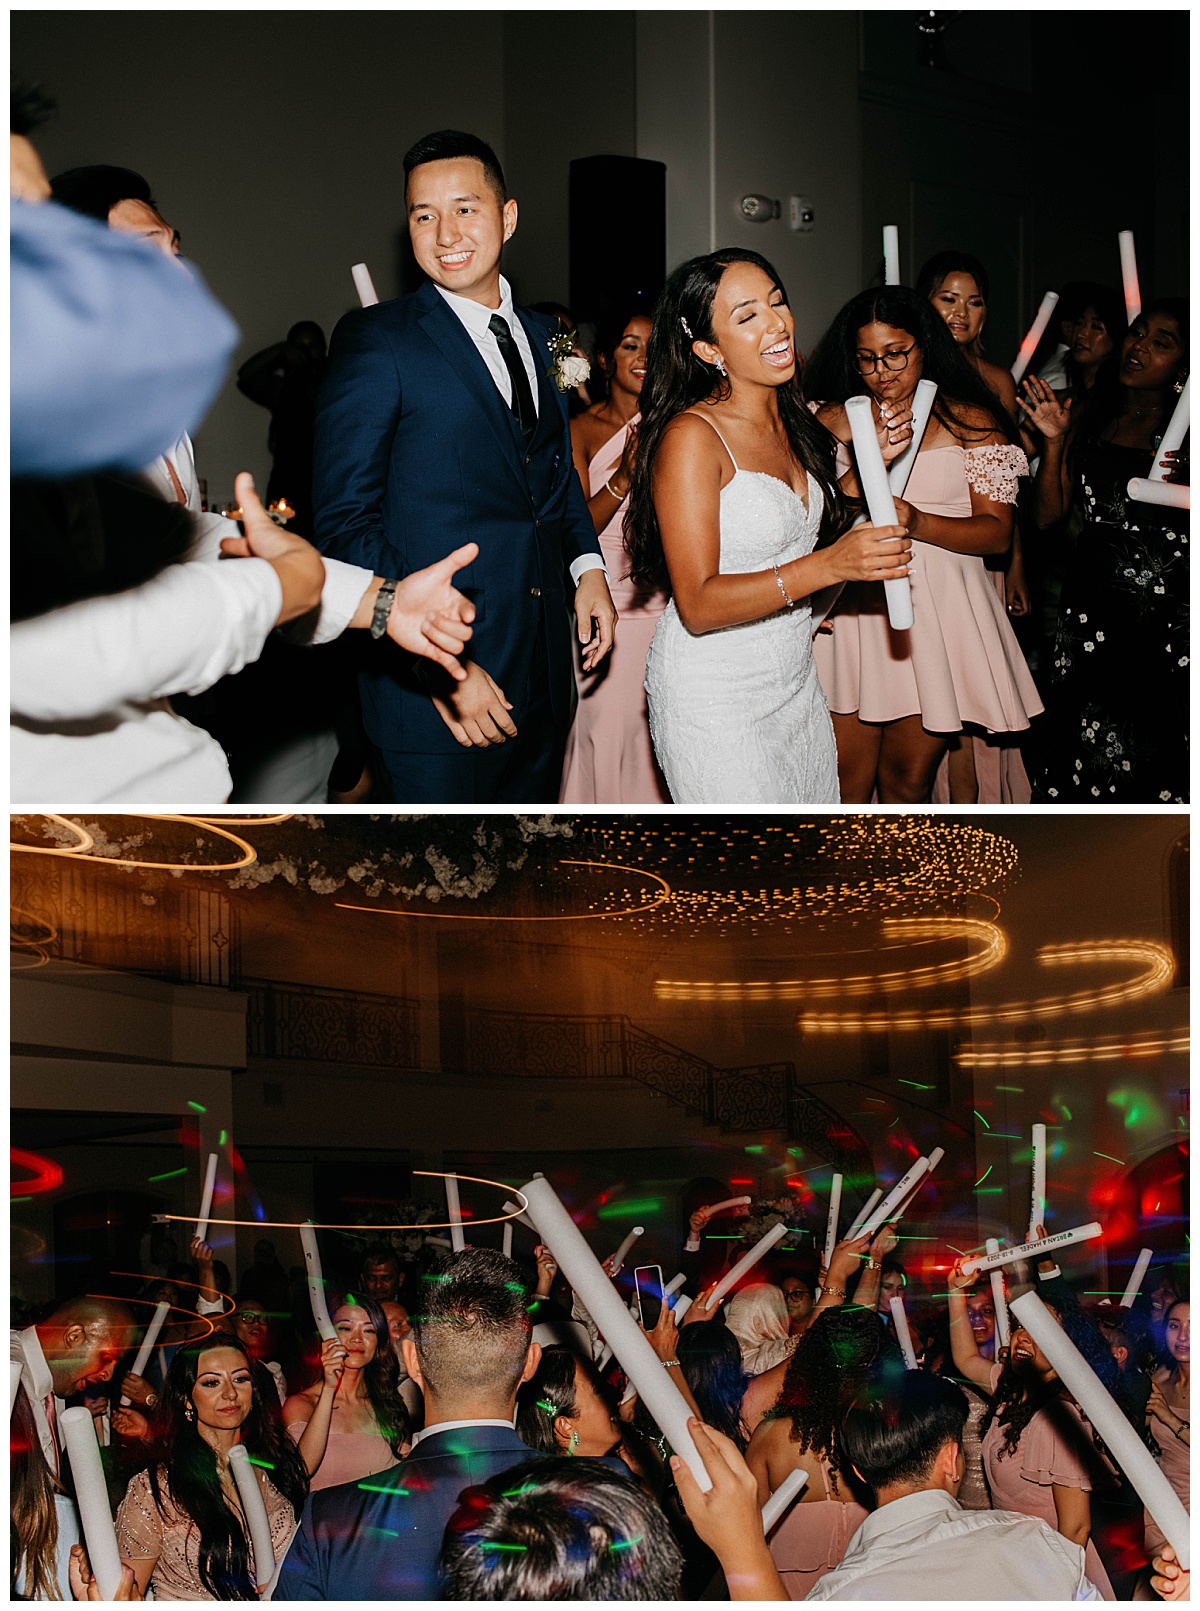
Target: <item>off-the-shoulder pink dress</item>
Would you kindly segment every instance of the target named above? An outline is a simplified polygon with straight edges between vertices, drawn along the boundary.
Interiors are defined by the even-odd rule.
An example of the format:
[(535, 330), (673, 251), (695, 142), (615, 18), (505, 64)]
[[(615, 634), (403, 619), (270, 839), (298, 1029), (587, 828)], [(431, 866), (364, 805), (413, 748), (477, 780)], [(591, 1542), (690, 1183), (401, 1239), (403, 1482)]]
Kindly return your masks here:
[[(360, 1480), (386, 1470), (398, 1463), (389, 1443), (379, 1432), (338, 1432), (330, 1430), (325, 1453), (316, 1472), (309, 1481), (311, 1491)], [(303, 1419), (287, 1423), (287, 1430), (298, 1445), (308, 1424)]]
[[(1043, 707), (992, 577), (981, 557), (957, 553), (914, 539), (910, 569), (914, 624), (908, 632), (890, 629), (881, 584), (850, 584), (844, 589), (828, 620), (832, 631), (817, 634), (813, 651), (830, 709), (872, 723), (887, 723), (918, 714), (929, 732), (954, 734), (971, 724), (991, 734), (1021, 732)], [(958, 518), (971, 516), (970, 487), (998, 502), (1016, 502), (1018, 475), (1029, 470), (1021, 449), (1005, 444), (969, 449), (951, 443), (919, 452), (904, 497), (925, 513)], [(849, 466), (848, 454), (839, 449), (838, 473)]]

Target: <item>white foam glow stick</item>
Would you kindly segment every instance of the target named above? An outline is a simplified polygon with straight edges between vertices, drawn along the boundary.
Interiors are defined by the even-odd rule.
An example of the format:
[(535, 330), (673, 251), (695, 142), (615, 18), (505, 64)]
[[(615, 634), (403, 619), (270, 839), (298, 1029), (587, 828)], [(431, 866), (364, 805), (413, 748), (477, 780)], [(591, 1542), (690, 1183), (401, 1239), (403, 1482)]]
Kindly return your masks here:
[(1157, 481), (1147, 478), (1131, 478), (1127, 485), (1127, 495), (1132, 501), (1186, 510), (1190, 509), (1190, 487), (1186, 485)]
[(623, 1266), (626, 1257), (636, 1240), (645, 1234), (644, 1227), (634, 1226), (622, 1241), (613, 1257), (612, 1266), (612, 1276), (614, 1279)]
[(898, 226), (884, 225), (883, 230), (883, 249), (886, 285), (900, 285)]
[(503, 1211), (513, 1217), (532, 1231), (535, 1235), (539, 1234), (536, 1226), (527, 1213), (520, 1210), (517, 1204), (507, 1200), (503, 1205)]
[(210, 1153), (208, 1157), (205, 1179), (202, 1194), (200, 1214), (196, 1223), (195, 1236), (203, 1241), (207, 1235), (215, 1184), (215, 1180), (218, 1158), (217, 1153)]
[(770, 1496), (762, 1509), (762, 1523), (764, 1536), (769, 1533), (804, 1487), (808, 1479), (808, 1473), (801, 1468), (795, 1468), (788, 1474), (780, 1485)]
[(1165, 432), (1155, 454), (1155, 463), (1148, 478), (1152, 481), (1162, 482), (1167, 472), (1161, 465), (1160, 460), (1166, 453), (1177, 451), (1181, 446), (1190, 428), (1190, 377), (1185, 383)]
[(378, 304), (379, 299), (373, 284), (371, 276), (365, 263), (360, 263), (352, 266), (351, 273), (361, 306), (364, 308)]
[[(995, 1351), (1008, 1347), (1010, 1342), (1010, 1331), (1003, 1276), (1000, 1268), (989, 1271), (989, 1278), (993, 1302), (996, 1345)], [(993, 1256), (999, 1253), (1000, 1249), (998, 1238), (988, 1238), (985, 1243), (987, 1255)]]
[(739, 1261), (720, 1279), (706, 1301), (710, 1314), (748, 1271), (779, 1241), (788, 1234), (790, 1227), (781, 1221), (759, 1239)]
[(872, 1236), (888, 1221), (898, 1219), (907, 1198), (928, 1171), (929, 1161), (927, 1157), (920, 1156), (892, 1190), (867, 1218), (857, 1232), (857, 1237)]
[(888, 1300), (897, 1339), (908, 1370), (916, 1370), (918, 1366), (914, 1347), (902, 1297), (897, 1295)]
[[(897, 524), (897, 517), (893, 497), (876, 434), (870, 397), (861, 395), (847, 399), (844, 406), (851, 427), (856, 465), (872, 525), (878, 527)], [(890, 625), (897, 630), (908, 630), (913, 624), (911, 594), (908, 577), (883, 582)]]
[(310, 1223), (299, 1226), (307, 1271), (307, 1284), (313, 1316), (322, 1340), (332, 1340), (338, 1336), (329, 1314), (325, 1295), (322, 1269), (315, 1230)]
[(462, 1227), (460, 1203), (458, 1189), (458, 1178), (456, 1173), (447, 1173), (444, 1178), (452, 1247), (454, 1251), (462, 1251), (466, 1245)]
[(683, 1272), (679, 1272), (664, 1288), (664, 1296), (669, 1297), (679, 1291), (686, 1282), (688, 1276)]
[(694, 1300), (690, 1295), (683, 1295), (678, 1300), (674, 1307), (673, 1312), (677, 1325), (681, 1324), (684, 1316), (693, 1304)]
[(686, 1424), (691, 1410), (635, 1320), (627, 1313), (623, 1300), (548, 1181), (536, 1178), (522, 1188), (542, 1241), (550, 1248), (565, 1276), (619, 1360), (627, 1376), (634, 1382), (642, 1402), (672, 1447), (686, 1463), (703, 1491), (709, 1491), (713, 1485)]
[(110, 1602), (114, 1599), (121, 1580), (121, 1566), (96, 1434), (91, 1413), (86, 1407), (76, 1406), (65, 1410), (58, 1419), (70, 1465), (89, 1562), (103, 1599)]
[(1180, 1567), (1190, 1568), (1190, 1519), (1184, 1505), (1131, 1425), (1077, 1348), (1034, 1291), (1029, 1291), (1012, 1300), (1013, 1313), (1044, 1355), (1134, 1487), (1154, 1521), (1175, 1550)]
[(1125, 230), (1118, 232), (1118, 240), (1127, 323), (1131, 325), (1141, 312), (1141, 301), (1134, 236), (1132, 231)]
[(863, 1206), (858, 1215), (851, 1224), (846, 1234), (846, 1240), (854, 1239), (861, 1225), (865, 1223), (872, 1210), (882, 1197), (882, 1188), (876, 1188)]
[(928, 1157), (928, 1169), (912, 1188), (901, 1204), (896, 1216), (897, 1220), (907, 1214), (910, 1204), (920, 1190), (925, 1181), (944, 1156), (944, 1149), (935, 1148)]
[(1152, 1249), (1142, 1248), (1139, 1254), (1125, 1291), (1119, 1302), (1119, 1307), (1131, 1308), (1137, 1296), (1152, 1258)]
[(602, 1373), (613, 1353), (612, 1346), (606, 1343), (601, 1353), (596, 1366), (598, 1372)]
[[(142, 1376), (154, 1350), (160, 1332), (170, 1310), (170, 1304), (164, 1301), (157, 1304), (155, 1311), (148, 1325), (132, 1367), (133, 1374)], [(132, 1402), (128, 1396), (122, 1395), (120, 1401), (121, 1406), (127, 1406)]]
[[(828, 1270), (837, 1239), (837, 1234), (843, 1179), (843, 1175), (835, 1172), (832, 1177), (824, 1252), (823, 1267)], [(820, 1290), (818, 1286), (816, 1295), (819, 1302)]]
[(1011, 368), (1012, 377), (1017, 383), (1021, 380), (1039, 345), (1059, 300), (1058, 292), (1050, 291), (1044, 295), (1033, 323), (1029, 331), (1021, 343), (1016, 357)]
[(505, 1257), (511, 1257), (512, 1251), (512, 1226), (511, 1221), (507, 1221), (503, 1224), (502, 1231), (502, 1252)]
[(254, 1467), (243, 1444), (236, 1444), (229, 1449), (229, 1466), (235, 1482), (250, 1534), (256, 1585), (261, 1588), (270, 1582), (275, 1570), (274, 1550), (269, 1519)]
[(917, 384), (912, 403), (912, 438), (907, 448), (888, 467), (888, 477), (889, 485), (894, 496), (903, 496), (926, 430), (937, 391), (936, 383), (922, 378)]
[[(749, 1205), (753, 1199), (749, 1196), (744, 1195), (723, 1201), (710, 1207), (707, 1212), (710, 1218), (721, 1212), (743, 1205)], [(689, 1228), (689, 1236), (685, 1246), (685, 1251), (694, 1252), (699, 1250), (701, 1243), (699, 1238), (692, 1233)]]
[(944, 1156), (944, 1149), (936, 1146), (928, 1156), (928, 1169), (927, 1173), (932, 1173)]
[(978, 1256), (964, 1262), (961, 1268), (964, 1275), (1001, 1268), (1024, 1259), (1038, 1259), (1059, 1248), (1099, 1237), (1103, 1234), (1103, 1226), (1097, 1222), (1091, 1222), (1085, 1225), (1053, 1234), (1041, 1239), (1033, 1239), (1023, 1244), (1005, 1249), (993, 1255)]
[(1032, 1174), (1031, 1207), (1028, 1240), (1033, 1241), (1036, 1235), (1036, 1226), (1045, 1224), (1046, 1200), (1046, 1124), (1036, 1122), (1032, 1127)]

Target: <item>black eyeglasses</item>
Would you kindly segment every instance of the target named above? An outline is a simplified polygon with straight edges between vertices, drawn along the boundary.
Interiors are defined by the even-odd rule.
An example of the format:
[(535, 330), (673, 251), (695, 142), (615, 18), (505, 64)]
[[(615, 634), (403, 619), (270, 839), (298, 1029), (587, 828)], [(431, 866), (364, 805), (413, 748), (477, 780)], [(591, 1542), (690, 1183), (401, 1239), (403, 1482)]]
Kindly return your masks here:
[(856, 354), (856, 361), (861, 374), (866, 375), (872, 374), (881, 362), (888, 371), (902, 371), (907, 365), (910, 354), (915, 350), (917, 343), (914, 342), (908, 349), (879, 356), (873, 355)]

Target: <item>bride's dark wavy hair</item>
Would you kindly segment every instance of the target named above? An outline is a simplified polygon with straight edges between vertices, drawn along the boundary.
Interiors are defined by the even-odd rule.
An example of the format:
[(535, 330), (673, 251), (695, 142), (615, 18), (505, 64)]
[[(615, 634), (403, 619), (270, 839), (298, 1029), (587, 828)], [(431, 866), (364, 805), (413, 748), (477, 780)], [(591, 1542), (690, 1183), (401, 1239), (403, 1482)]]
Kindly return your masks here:
[(215, 1451), (199, 1432), (192, 1396), (202, 1355), (219, 1347), (234, 1350), (245, 1358), (252, 1377), (252, 1406), (242, 1428), (242, 1443), (251, 1457), (269, 1471), (272, 1484), (289, 1501), (298, 1522), (309, 1490), (309, 1478), (296, 1444), (284, 1429), (276, 1386), (267, 1368), (252, 1362), (235, 1334), (216, 1331), (179, 1349), (168, 1369), (164, 1393), (151, 1427), (151, 1458), (147, 1473), (154, 1503), (165, 1521), (170, 1503), (190, 1519), (199, 1533), (198, 1567), (201, 1586), (214, 1600), (257, 1600), (249, 1546), (241, 1517), (229, 1506), (222, 1492)]
[[(641, 421), (624, 536), (634, 582), (651, 587), (669, 584), (653, 495), (653, 468), (666, 428), (679, 414), (705, 400), (728, 398), (731, 382), (693, 352), (693, 340), (714, 341), (712, 315), (716, 290), (727, 268), (741, 262), (759, 267), (788, 299), (774, 266), (758, 253), (738, 248), (726, 248), (683, 263), (669, 278), (656, 306), (640, 405)], [(798, 369), (794, 378), (776, 388), (779, 411), (792, 451), (810, 479), (819, 484), (824, 500), (822, 540), (833, 540), (849, 526), (852, 516), (835, 471), (837, 441), (807, 408)]]
[(861, 291), (841, 309), (809, 359), (804, 379), (808, 394), (822, 403), (843, 403), (852, 396), (869, 395), (865, 378), (857, 366), (858, 332), (875, 321), (904, 331), (914, 339), (922, 354), (922, 376), (938, 386), (933, 413), (951, 434), (966, 441), (984, 434), (984, 429), (961, 418), (955, 408), (972, 408), (985, 414), (1010, 443), (1019, 444), (1019, 433), (1013, 419), (962, 352), (946, 324), (926, 297), (907, 287), (895, 285)]

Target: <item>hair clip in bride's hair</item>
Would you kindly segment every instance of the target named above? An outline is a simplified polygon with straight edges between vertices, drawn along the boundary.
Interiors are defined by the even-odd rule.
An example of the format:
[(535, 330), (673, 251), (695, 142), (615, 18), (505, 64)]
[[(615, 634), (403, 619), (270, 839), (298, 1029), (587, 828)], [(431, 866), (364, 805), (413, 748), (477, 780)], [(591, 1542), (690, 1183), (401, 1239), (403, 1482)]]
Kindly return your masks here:
[(683, 329), (688, 337), (692, 338), (693, 334), (686, 318), (682, 317), (680, 321)]

